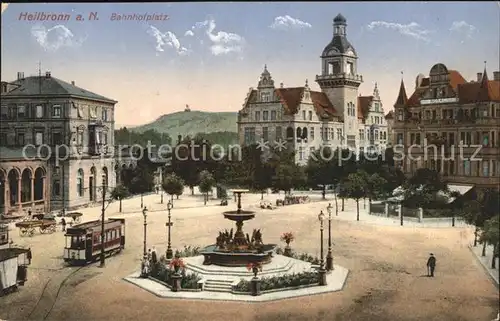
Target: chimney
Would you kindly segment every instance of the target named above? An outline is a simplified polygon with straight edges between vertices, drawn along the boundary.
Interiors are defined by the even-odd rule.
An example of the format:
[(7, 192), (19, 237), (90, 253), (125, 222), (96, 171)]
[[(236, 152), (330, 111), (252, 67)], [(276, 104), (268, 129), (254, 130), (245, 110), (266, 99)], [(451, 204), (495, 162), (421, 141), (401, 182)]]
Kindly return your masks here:
[(51, 78), (51, 72), (49, 71), (47, 71), (45, 75), (47, 79), (48, 78)]
[(24, 78), (24, 72), (18, 72), (17, 75), (17, 80), (25, 79)]
[(481, 82), (482, 80), (483, 73), (477, 73), (477, 82)]
[(497, 71), (493, 72), (493, 80), (498, 81), (500, 81), (500, 71)]
[(71, 85), (75, 86), (75, 81), (71, 81)]

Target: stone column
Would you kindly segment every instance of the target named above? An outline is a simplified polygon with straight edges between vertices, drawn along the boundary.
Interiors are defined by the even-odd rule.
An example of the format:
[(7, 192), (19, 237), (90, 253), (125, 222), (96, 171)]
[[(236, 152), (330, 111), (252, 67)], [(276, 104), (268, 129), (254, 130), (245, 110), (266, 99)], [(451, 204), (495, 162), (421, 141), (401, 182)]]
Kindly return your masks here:
[(4, 184), (4, 212), (6, 215), (9, 211), (10, 207), (10, 191), (9, 182), (7, 177), (5, 177), (4, 181), (1, 183)]
[(33, 207), (34, 204), (34, 200), (35, 202), (34, 195), (35, 197), (34, 193), (35, 191), (34, 184), (35, 186), (34, 182), (34, 180), (35, 182), (34, 177), (32, 177), (31, 180), (31, 192), (30, 197), (31, 195), (31, 201)]
[(17, 181), (17, 186), (18, 184), (17, 191), (17, 199), (19, 213), (22, 209), (21, 200), (21, 195), (22, 179), (20, 176)]
[[(42, 188), (42, 195), (44, 203), (44, 210), (46, 211), (48, 210), (48, 206), (47, 201), (49, 199), (46, 194), (47, 189), (46, 186), (46, 176), (42, 176), (41, 178)], [(63, 184), (59, 184), (62, 186), (59, 188), (63, 188)]]

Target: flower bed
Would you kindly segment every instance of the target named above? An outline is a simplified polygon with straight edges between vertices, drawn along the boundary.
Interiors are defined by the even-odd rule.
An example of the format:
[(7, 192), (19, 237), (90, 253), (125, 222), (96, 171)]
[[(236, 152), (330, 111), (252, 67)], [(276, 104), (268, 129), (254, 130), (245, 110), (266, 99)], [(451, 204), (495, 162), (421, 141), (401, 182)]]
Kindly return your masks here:
[[(282, 276), (270, 277), (265, 277), (260, 279), (260, 290), (263, 292), (276, 292), (272, 290), (290, 290), (305, 287), (317, 285), (319, 282), (318, 272), (304, 272), (302, 273), (294, 274)], [(241, 280), (233, 289), (235, 293), (244, 293), (246, 294), (251, 292), (251, 281)]]
[[(292, 251), (290, 257), (294, 258), (295, 259), (311, 263), (312, 264), (317, 265), (320, 263), (320, 259), (309, 254), (305, 253), (297, 253)], [(278, 247), (277, 249), (276, 247), (276, 254), (284, 255), (284, 251), (283, 249)]]
[[(172, 277), (175, 272), (174, 269), (168, 267), (165, 262), (161, 260), (153, 265), (151, 269), (150, 277), (163, 283), (167, 284), (167, 286), (171, 284)], [(191, 273), (188, 274), (184, 268), (181, 268), (179, 272), (182, 277), (181, 282), (181, 288), (188, 290), (190, 289), (195, 290), (199, 289), (198, 281), (202, 279), (197, 275), (199, 274)]]

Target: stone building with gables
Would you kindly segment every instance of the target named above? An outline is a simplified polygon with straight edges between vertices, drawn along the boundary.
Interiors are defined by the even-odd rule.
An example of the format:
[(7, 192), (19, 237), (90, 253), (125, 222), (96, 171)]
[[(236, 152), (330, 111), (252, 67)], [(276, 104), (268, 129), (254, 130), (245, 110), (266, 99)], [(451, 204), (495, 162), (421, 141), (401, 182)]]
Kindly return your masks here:
[(102, 197), (102, 188), (109, 190), (116, 185), (116, 172), (122, 168), (114, 158), (114, 109), (117, 101), (110, 99), (54, 77), (48, 72), (44, 75), (24, 77), (24, 73), (19, 72), (16, 80), (9, 82), (2, 82), (1, 101), (0, 136), (0, 205), (3, 213), (38, 211), (46, 211), (83, 206), (99, 201)]
[(416, 77), (414, 91), (408, 98), (403, 80), (394, 107), (393, 125), (394, 135), (394, 144), (404, 145), (405, 156), (411, 153), (412, 157), (406, 157), (396, 164), (409, 176), (419, 168), (430, 168), (439, 171), (447, 182), (463, 185), (463, 192), (475, 187), (479, 190), (487, 188), (499, 188), (500, 168), (500, 72), (494, 72), (491, 81), (485, 68), (483, 72), (477, 73), (476, 80), (468, 81), (457, 71), (449, 69), (443, 64), (439, 63), (430, 68), (429, 77), (420, 74)]
[(324, 146), (348, 148), (357, 152), (361, 150), (384, 150), (388, 141), (388, 135), (383, 106), (379, 94), (379, 89), (375, 83), (372, 96), (360, 96), (358, 89), (364, 78), (359, 74), (357, 66), (358, 54), (347, 38), (347, 20), (340, 14), (333, 19), (333, 38), (324, 49), (320, 58), (320, 73), (315, 79), (321, 90), (317, 91), (311, 90), (307, 79), (301, 87), (286, 87), (281, 83), (277, 88), (266, 65), (256, 88), (250, 88), (242, 108), (238, 115), (238, 129), (240, 145), (248, 145), (266, 140), (272, 146), (275, 142), (286, 141), (287, 145), (296, 151), (296, 164), (305, 165), (313, 151)]

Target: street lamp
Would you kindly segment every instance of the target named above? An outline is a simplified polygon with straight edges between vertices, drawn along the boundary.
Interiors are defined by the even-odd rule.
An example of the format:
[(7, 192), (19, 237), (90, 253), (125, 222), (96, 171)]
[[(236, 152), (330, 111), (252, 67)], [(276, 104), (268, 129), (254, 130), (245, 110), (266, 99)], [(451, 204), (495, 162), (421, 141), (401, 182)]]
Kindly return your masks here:
[(166, 224), (168, 230), (167, 235), (168, 241), (166, 254), (166, 258), (168, 259), (172, 259), (173, 255), (173, 252), (171, 246), (171, 227), (173, 226), (173, 222), (171, 222), (171, 210), (173, 207), (173, 205), (171, 201), (170, 200), (167, 204), (168, 216), (168, 221)]
[(143, 208), (144, 207), (143, 202), (143, 192), (141, 192), (141, 208)]
[(147, 253), (147, 248), (146, 250), (147, 244), (146, 245), (147, 233), (147, 214), (148, 210), (145, 206), (142, 211), (143, 216), (144, 220), (144, 232), (143, 249), (143, 257), (146, 257)]
[(326, 260), (326, 270), (329, 271), (333, 270), (333, 265), (332, 246), (331, 232), (331, 228), (332, 216), (331, 218), (332, 212), (332, 206), (330, 202), (327, 208), (328, 216), (328, 221), (329, 225), (328, 226), (328, 250)]
[(323, 222), (325, 218), (323, 211), (322, 210), (318, 216), (318, 220), (320, 221), (320, 237), (321, 241), (320, 254), (320, 258), (319, 277), (319, 285), (324, 286), (322, 285), (326, 285), (326, 272), (324, 268), (323, 237), (323, 230), (324, 230), (323, 226)]

